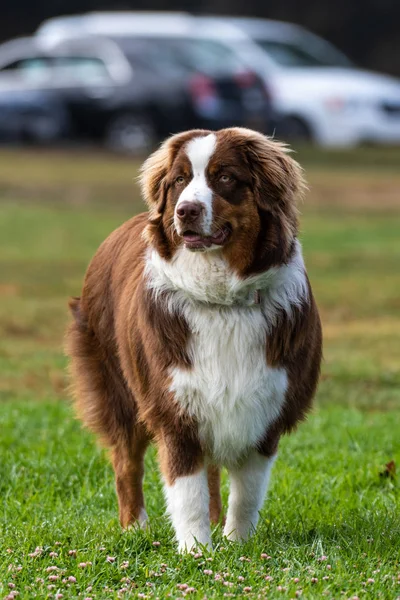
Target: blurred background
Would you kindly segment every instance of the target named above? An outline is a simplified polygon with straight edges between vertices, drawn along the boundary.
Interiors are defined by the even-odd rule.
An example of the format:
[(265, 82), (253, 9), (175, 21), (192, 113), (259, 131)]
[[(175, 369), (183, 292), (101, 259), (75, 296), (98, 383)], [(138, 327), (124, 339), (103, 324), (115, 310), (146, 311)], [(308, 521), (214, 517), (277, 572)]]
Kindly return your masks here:
[[(367, 4), (360, 10), (335, 5), (334, 12), (305, 3), (302, 13), (289, 2), (267, 7), (231, 3), (225, 7), (201, 5), (191, 7), (195, 13), (181, 12), (102, 11), (60, 16), (61, 4), (53, 5), (40, 2), (26, 10), (17, 3), (2, 17), (0, 35), (9, 37), (11, 31), (21, 36), (0, 44), (0, 141), (11, 144), (39, 144), (88, 145), (139, 155), (145, 154), (170, 133), (194, 127), (217, 128), (232, 125), (249, 126), (293, 143), (309, 143), (323, 148), (354, 147), (363, 144), (400, 144), (400, 65), (399, 38), (396, 34), (396, 6)], [(210, 14), (218, 11), (230, 14)], [(69, 3), (68, 13), (74, 12)]]
[[(100, 243), (125, 220), (145, 209), (136, 180), (143, 158), (168, 134), (194, 127), (218, 128), (230, 125), (249, 126), (290, 143), (305, 172), (309, 190), (301, 207), (301, 239), (310, 278), (321, 313), (324, 333), (324, 362), (315, 412), (297, 434), (282, 441), (283, 458), (277, 470), (275, 516), (282, 531), (298, 529), (286, 522), (288, 504), (303, 512), (302, 528), (324, 539), (310, 550), (332, 556), (342, 548), (360, 548), (357, 557), (344, 558), (350, 581), (368, 571), (359, 557), (374, 554), (383, 560), (382, 547), (360, 544), (387, 544), (391, 561), (398, 559), (389, 542), (396, 537), (398, 495), (391, 477), (378, 477), (386, 462), (399, 461), (400, 351), (400, 3), (388, 0), (364, 2), (271, 0), (267, 2), (216, 0), (212, 3), (114, 2), (101, 1), (15, 0), (0, 8), (0, 211), (0, 497), (4, 500), (3, 521), (8, 527), (3, 547), (15, 546), (18, 535), (24, 541), (14, 558), (27, 566), (21, 574), (36, 587), (36, 563), (30, 564), (25, 552), (60, 539), (72, 549), (102, 545), (112, 523), (115, 540), (119, 543), (112, 475), (104, 455), (95, 450), (93, 438), (76, 423), (69, 403), (67, 366), (62, 339), (68, 319), (67, 297), (79, 296), (86, 267)], [(161, 515), (161, 491), (149, 494), (150, 514)], [(160, 489), (154, 467), (145, 480), (149, 490)], [(9, 559), (4, 550), (0, 573), (7, 582)], [(319, 521), (313, 526), (307, 506), (317, 507)], [(300, 560), (310, 561), (295, 537)], [(105, 582), (98, 566), (97, 593)], [(347, 597), (365, 589), (345, 587)], [(397, 582), (398, 564), (391, 573)]]

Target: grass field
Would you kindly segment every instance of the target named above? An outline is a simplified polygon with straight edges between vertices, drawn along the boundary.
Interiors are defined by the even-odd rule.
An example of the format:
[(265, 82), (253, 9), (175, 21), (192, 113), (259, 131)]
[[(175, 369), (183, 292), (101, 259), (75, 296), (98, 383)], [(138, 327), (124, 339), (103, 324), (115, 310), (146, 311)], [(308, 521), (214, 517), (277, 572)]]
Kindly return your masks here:
[[(0, 599), (18, 591), (18, 598), (183, 598), (247, 597), (252, 598), (400, 598), (400, 493), (398, 481), (384, 470), (387, 462), (400, 463), (400, 189), (400, 151), (365, 149), (355, 152), (322, 153), (303, 149), (297, 155), (306, 168), (311, 191), (302, 209), (302, 240), (308, 269), (323, 318), (325, 343), (323, 372), (314, 413), (295, 435), (284, 439), (256, 537), (242, 546), (224, 541), (218, 528), (213, 533), (216, 551), (212, 554), (178, 556), (166, 517), (155, 454), (149, 451), (145, 486), (151, 528), (145, 531), (120, 532), (112, 472), (106, 456), (89, 433), (82, 431), (68, 403), (62, 340), (67, 317), (66, 302), (69, 295), (78, 295), (86, 265), (103, 238), (129, 216), (143, 209), (135, 182), (138, 166), (128, 160), (101, 154), (0, 151)], [(226, 503), (228, 487), (224, 479), (224, 498)]]

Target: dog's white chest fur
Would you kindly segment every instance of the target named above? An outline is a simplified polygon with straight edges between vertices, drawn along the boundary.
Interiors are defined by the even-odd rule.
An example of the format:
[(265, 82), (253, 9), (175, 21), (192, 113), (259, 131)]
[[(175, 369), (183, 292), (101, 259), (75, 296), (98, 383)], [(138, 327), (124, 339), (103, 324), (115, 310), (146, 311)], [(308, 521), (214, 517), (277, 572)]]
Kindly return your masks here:
[[(169, 309), (184, 315), (191, 333), (188, 351), (192, 362), (192, 369), (171, 368), (171, 389), (181, 407), (197, 420), (201, 439), (211, 459), (222, 464), (233, 464), (242, 457), (261, 440), (268, 427), (279, 415), (284, 402), (288, 383), (286, 370), (279, 368), (272, 368), (267, 365), (266, 342), (268, 333), (275, 323), (278, 312), (283, 309), (290, 313), (293, 305), (300, 303), (307, 293), (306, 278), (299, 244), (297, 252), (289, 264), (245, 280), (237, 278), (217, 253), (198, 254), (179, 250), (172, 261), (166, 262), (154, 252), (149, 255), (147, 263), (148, 283), (156, 294), (163, 291), (173, 292), (169, 296)], [(254, 290), (262, 290), (262, 305), (253, 304)]]
[(287, 378), (285, 370), (269, 368), (266, 362), (266, 323), (259, 307), (236, 307), (223, 309), (205, 308), (195, 313), (189, 309), (184, 312), (191, 330), (190, 353), (193, 365), (192, 370), (172, 369), (172, 390), (177, 400), (188, 413), (196, 418), (199, 425), (199, 434), (207, 452), (213, 460), (223, 464), (232, 463), (242, 456), (262, 438), (268, 425), (278, 417), (284, 399), (287, 386)]

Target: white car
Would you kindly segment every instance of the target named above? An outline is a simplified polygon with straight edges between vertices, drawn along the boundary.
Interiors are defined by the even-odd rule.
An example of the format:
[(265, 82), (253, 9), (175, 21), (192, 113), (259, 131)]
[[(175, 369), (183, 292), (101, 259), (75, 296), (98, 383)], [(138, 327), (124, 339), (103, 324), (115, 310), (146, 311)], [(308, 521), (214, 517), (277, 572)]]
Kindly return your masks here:
[(170, 36), (192, 35), (210, 37), (231, 50), (251, 69), (258, 72), (264, 79), (271, 96), (272, 105), (278, 118), (276, 132), (277, 137), (312, 141), (324, 147), (346, 147), (366, 142), (383, 143), (400, 143), (400, 81), (392, 77), (359, 69), (352, 65), (347, 57), (326, 41), (296, 25), (260, 19), (219, 17), (195, 17), (185, 13), (97, 13), (49, 19), (38, 28), (37, 35), (50, 39), (76, 34), (89, 33), (108, 35), (122, 34), (145, 35), (149, 33)]
[(393, 77), (356, 68), (346, 56), (329, 43), (301, 27), (293, 24), (261, 19), (245, 18), (205, 17), (210, 22), (230, 23), (248, 35), (264, 51), (265, 61), (258, 65), (258, 71), (263, 73), (269, 84), (275, 109), (282, 115), (281, 130), (286, 137), (309, 139), (323, 146), (351, 146), (366, 142), (383, 143), (400, 143), (400, 80)]

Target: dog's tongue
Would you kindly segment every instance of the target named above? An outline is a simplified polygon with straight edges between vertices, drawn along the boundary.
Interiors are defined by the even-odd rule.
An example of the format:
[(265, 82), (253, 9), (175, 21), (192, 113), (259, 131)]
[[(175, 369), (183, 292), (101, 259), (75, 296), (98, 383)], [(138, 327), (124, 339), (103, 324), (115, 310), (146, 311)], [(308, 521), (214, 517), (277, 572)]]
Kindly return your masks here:
[(203, 239), (204, 239), (200, 234), (194, 233), (185, 233), (183, 236), (185, 240), (190, 241), (199, 241)]
[(212, 238), (210, 237), (204, 237), (199, 234), (195, 233), (186, 233), (183, 237), (186, 243), (190, 244), (191, 246), (202, 247), (210, 247), (212, 243)]
[(187, 247), (194, 249), (199, 248), (208, 248), (213, 245), (218, 245), (222, 246), (226, 240), (229, 234), (229, 230), (226, 228), (219, 230), (219, 231), (213, 235), (209, 236), (204, 236), (198, 233), (189, 231), (183, 234), (183, 238)]

